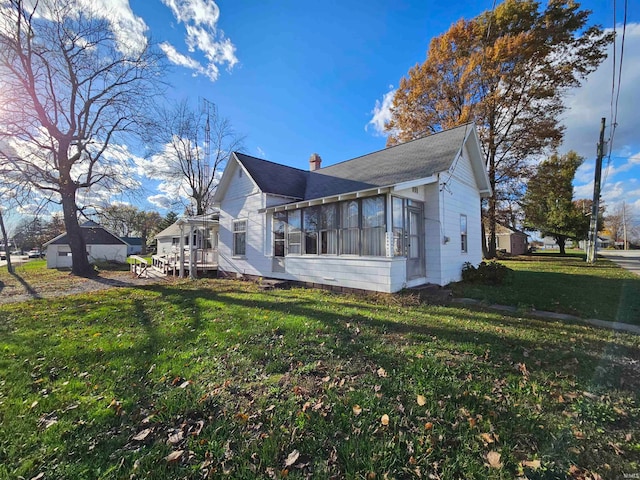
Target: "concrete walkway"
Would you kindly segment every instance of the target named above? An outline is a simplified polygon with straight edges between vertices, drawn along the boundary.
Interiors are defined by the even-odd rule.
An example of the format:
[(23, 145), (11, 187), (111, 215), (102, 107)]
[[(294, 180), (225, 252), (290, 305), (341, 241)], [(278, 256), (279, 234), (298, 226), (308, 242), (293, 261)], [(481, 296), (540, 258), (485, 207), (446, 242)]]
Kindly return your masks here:
[(597, 327), (640, 335), (640, 326), (617, 322), (612, 322), (595, 319), (585, 319), (572, 315), (546, 311), (534, 310), (523, 313), (517, 307), (494, 304), (488, 305), (479, 300), (467, 298), (455, 298), (451, 301), (456, 304), (475, 306), (485, 308), (496, 311), (511, 314), (517, 314), (522, 313), (525, 315), (546, 320), (565, 321), (582, 323)]

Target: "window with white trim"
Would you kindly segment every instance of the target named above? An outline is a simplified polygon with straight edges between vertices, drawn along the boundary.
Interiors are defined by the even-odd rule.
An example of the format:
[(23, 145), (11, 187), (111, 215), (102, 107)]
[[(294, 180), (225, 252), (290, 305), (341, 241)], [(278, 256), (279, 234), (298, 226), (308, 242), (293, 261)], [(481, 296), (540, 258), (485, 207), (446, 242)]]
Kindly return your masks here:
[(460, 218), (460, 228), (461, 250), (462, 253), (467, 253), (468, 249), (467, 223), (467, 216), (461, 213)]
[(246, 255), (246, 244), (247, 224), (247, 220), (237, 220), (233, 222), (233, 256), (242, 256)]
[(277, 257), (285, 257), (285, 236), (287, 217), (287, 212), (275, 212), (273, 215), (273, 235), (274, 249), (273, 254)]
[(299, 255), (302, 253), (301, 248), (301, 210), (288, 211), (287, 238), (287, 248), (288, 246), (287, 254)]

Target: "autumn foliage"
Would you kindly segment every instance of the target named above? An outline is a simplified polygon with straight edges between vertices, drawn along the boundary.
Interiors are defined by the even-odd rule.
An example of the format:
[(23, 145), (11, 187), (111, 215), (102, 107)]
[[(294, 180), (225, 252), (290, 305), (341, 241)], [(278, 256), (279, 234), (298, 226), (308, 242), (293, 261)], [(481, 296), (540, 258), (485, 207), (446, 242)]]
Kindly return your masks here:
[(507, 0), (494, 9), (470, 20), (461, 19), (442, 35), (431, 40), (425, 61), (412, 67), (402, 80), (393, 100), (392, 116), (386, 127), (389, 134), (388, 146), (414, 139), (468, 122), (475, 122), (479, 132), (494, 196), (488, 202), (489, 233), (491, 238), (488, 252), (490, 257), (495, 256), (495, 225), (501, 203), (518, 194), (534, 157), (558, 146), (562, 139), (564, 129), (559, 117), (564, 110), (563, 96), (569, 88), (579, 86), (583, 78), (595, 69), (605, 57), (604, 50), (610, 39), (599, 26), (588, 26), (589, 11), (580, 9), (580, 4), (566, 0), (551, 1), (543, 9), (538, 2), (527, 0)]

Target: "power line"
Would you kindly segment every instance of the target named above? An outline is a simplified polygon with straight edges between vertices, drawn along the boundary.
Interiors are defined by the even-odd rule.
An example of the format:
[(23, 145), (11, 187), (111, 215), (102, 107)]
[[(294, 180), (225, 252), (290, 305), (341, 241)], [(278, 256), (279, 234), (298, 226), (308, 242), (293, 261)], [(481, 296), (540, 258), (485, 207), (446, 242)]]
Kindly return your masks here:
[(618, 125), (617, 120), (623, 67), (624, 51), (624, 47), (626, 35), (627, 18), (628, 10), (628, 0), (624, 0), (624, 7), (622, 31), (622, 35), (620, 43), (620, 58), (618, 63), (616, 73), (616, 58), (617, 50), (616, 39), (617, 35), (616, 14), (616, 1), (614, 0), (613, 5), (614, 9), (613, 14), (614, 27), (613, 52), (612, 84), (610, 106), (610, 117), (611, 131), (609, 141), (606, 167), (605, 168), (605, 176), (603, 182), (604, 185), (607, 180), (610, 162), (611, 162), (611, 153), (613, 149), (614, 140), (616, 129)]

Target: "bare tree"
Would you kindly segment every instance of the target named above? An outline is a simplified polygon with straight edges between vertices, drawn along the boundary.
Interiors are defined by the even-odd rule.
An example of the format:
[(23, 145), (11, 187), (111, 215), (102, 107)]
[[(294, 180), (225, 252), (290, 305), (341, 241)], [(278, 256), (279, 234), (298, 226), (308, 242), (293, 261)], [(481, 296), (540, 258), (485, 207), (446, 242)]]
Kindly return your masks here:
[(159, 115), (159, 124), (156, 133), (162, 143), (160, 152), (153, 157), (149, 173), (152, 177), (174, 183), (180, 190), (177, 194), (190, 200), (190, 204), (186, 206), (187, 213), (199, 215), (210, 212), (212, 197), (218, 182), (221, 171), (232, 152), (241, 149), (243, 138), (236, 134), (229, 119), (220, 116), (214, 103), (204, 100), (200, 108), (194, 110), (186, 100), (170, 108), (162, 110)]
[(606, 214), (604, 218), (604, 227), (610, 232), (612, 241), (622, 244), (623, 248), (627, 248), (629, 242), (636, 239), (638, 230), (637, 225), (634, 225), (631, 209), (623, 203), (620, 203), (615, 206), (610, 213)]
[(41, 0), (37, 2), (22, 0), (5, 0), (0, 6), (0, 75), (3, 81), (3, 96), (0, 105), (0, 161), (7, 165), (35, 190), (45, 197), (61, 204), (73, 260), (72, 273), (85, 276), (92, 274), (78, 220), (79, 193), (93, 192), (99, 188), (117, 191), (127, 187), (127, 171), (131, 161), (126, 148), (117, 146), (128, 135), (138, 133), (144, 126), (150, 98), (154, 97), (160, 82), (158, 55), (153, 52), (146, 41), (123, 44), (121, 32), (116, 32), (103, 14), (89, 12), (74, 0)]

